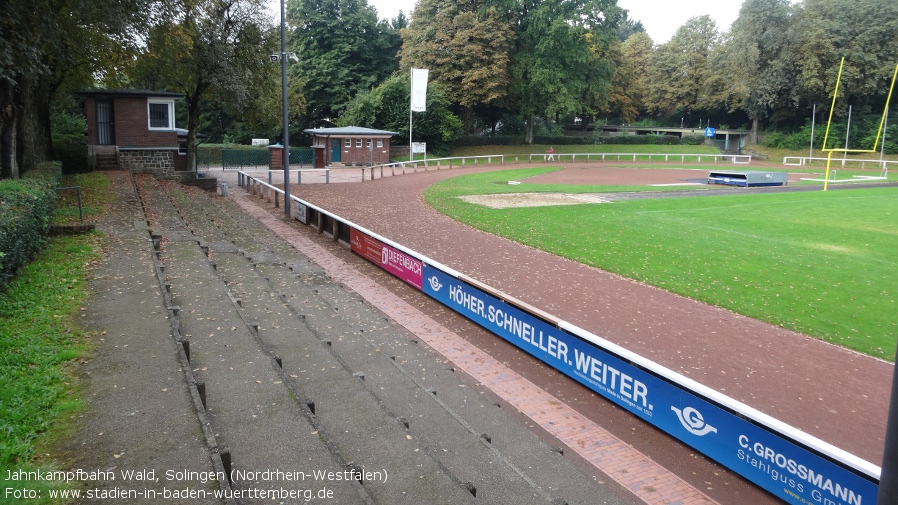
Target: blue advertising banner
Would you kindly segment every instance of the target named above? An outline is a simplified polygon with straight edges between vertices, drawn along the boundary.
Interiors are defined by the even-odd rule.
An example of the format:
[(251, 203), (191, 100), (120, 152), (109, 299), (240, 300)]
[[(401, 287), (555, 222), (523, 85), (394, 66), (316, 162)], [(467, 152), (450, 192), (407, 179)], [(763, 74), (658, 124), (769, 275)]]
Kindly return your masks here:
[(589, 342), (585, 341), (430, 266), (425, 264), (423, 289), (425, 293), (634, 414), (710, 457), (786, 502), (798, 505), (814, 504), (831, 505), (875, 505), (878, 486), (876, 482), (699, 397), (667, 380), (631, 364)]

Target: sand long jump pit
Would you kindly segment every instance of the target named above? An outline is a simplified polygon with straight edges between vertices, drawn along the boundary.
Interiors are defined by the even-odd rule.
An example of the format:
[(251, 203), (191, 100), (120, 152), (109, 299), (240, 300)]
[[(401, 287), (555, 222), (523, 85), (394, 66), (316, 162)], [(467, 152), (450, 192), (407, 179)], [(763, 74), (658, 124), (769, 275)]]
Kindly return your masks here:
[[(545, 184), (594, 185), (648, 185), (671, 186), (689, 184), (695, 184), (695, 179), (706, 178), (707, 170), (685, 169), (650, 169), (613, 167), (588, 166), (570, 167), (525, 179), (527, 183)], [(466, 202), (496, 209), (530, 207), (609, 203), (629, 198), (631, 193), (590, 193), (574, 194), (559, 192), (522, 192), (516, 193), (469, 195), (459, 197)], [(509, 181), (510, 184), (520, 184), (520, 181)]]
[(472, 195), (460, 196), (461, 199), (469, 203), (480, 205), (496, 209), (567, 205), (609, 203), (613, 200), (596, 194), (537, 193), (515, 193)]

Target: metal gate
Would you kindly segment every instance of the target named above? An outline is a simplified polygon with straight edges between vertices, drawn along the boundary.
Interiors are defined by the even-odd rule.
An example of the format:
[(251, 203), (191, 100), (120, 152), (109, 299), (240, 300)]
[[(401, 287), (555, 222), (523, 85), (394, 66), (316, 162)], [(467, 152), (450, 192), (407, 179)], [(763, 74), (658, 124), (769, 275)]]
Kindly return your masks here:
[(97, 100), (96, 104), (97, 122), (97, 145), (114, 145), (115, 141), (113, 117), (113, 106), (111, 101), (107, 100)]

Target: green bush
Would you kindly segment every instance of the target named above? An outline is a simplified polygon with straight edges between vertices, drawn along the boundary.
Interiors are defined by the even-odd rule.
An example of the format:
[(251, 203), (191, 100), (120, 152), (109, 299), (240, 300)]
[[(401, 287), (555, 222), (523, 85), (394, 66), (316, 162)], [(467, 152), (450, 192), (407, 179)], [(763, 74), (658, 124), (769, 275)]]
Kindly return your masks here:
[(29, 261), (44, 245), (49, 229), (56, 196), (55, 188), (60, 176), (60, 164), (56, 162), (48, 162), (29, 172), (21, 179), (0, 181), (0, 288), (4, 287), (20, 268)]
[(595, 137), (598, 144), (611, 145), (703, 145), (706, 140), (703, 136), (690, 136), (680, 137), (676, 135), (656, 135), (651, 134), (647, 135), (600, 136)]
[(668, 135), (624, 135), (620, 136), (604, 136), (596, 137), (597, 141), (602, 144), (625, 145), (680, 145), (680, 139), (678, 136)]
[(63, 173), (70, 174), (90, 172), (87, 157), (87, 151), (86, 120), (82, 115), (70, 113), (63, 111), (58, 111), (53, 113), (51, 120), (54, 156), (61, 164)]
[(524, 136), (518, 135), (471, 135), (462, 137), (456, 142), (456, 146), (461, 147), (474, 146), (497, 145), (503, 146), (518, 145), (522, 145), (526, 142)]
[(555, 135), (551, 136), (535, 135), (533, 141), (534, 144), (547, 145), (590, 145), (594, 144), (593, 138), (586, 136), (567, 136)]
[(680, 145), (703, 145), (706, 141), (706, 137), (699, 135), (693, 136), (685, 136), (680, 139)]
[[(703, 145), (706, 140), (704, 136), (688, 136), (681, 138), (675, 135), (651, 135), (595, 136), (544, 136), (536, 135), (532, 144), (553, 146), (557, 145), (679, 145)], [(479, 146), (512, 146), (525, 144), (523, 136), (489, 135), (482, 136), (464, 136), (455, 144), (460, 147)]]

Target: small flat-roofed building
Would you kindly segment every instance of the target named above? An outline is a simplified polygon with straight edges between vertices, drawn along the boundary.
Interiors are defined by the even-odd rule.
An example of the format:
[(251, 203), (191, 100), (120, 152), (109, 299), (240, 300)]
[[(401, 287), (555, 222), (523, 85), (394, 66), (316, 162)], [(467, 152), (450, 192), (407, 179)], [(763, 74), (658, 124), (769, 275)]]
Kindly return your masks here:
[(178, 131), (175, 125), (175, 101), (184, 97), (179, 93), (132, 89), (101, 89), (83, 91), (79, 93), (85, 99), (84, 110), (87, 121), (88, 147), (88, 158), (93, 167), (101, 166), (114, 156), (116, 166), (127, 169), (164, 169), (180, 171), (192, 169), (186, 166), (186, 156), (179, 147)]
[(87, 121), (87, 131), (88, 163), (94, 169), (122, 169), (146, 172), (197, 184), (203, 187), (214, 187), (215, 179), (198, 181), (193, 166), (187, 165), (187, 130), (177, 128), (175, 124), (175, 102), (185, 96), (179, 93), (134, 89), (97, 89), (78, 92), (84, 101), (83, 108)]
[(375, 165), (389, 163), (390, 138), (399, 133), (354, 126), (342, 127), (307, 129), (303, 131), (312, 136), (312, 147), (315, 151), (315, 167), (321, 168), (335, 164), (354, 165)]

